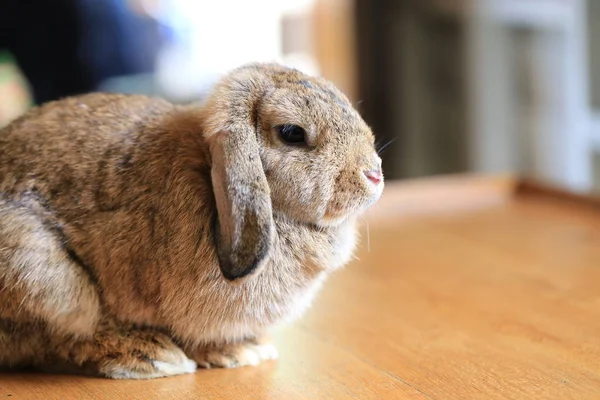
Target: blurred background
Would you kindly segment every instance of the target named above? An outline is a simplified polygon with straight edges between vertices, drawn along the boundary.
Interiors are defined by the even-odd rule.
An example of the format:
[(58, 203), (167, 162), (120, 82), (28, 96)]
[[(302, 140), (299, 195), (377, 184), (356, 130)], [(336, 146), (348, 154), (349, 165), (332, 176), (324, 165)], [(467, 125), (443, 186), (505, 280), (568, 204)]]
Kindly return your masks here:
[(600, 46), (592, 45), (600, 42), (600, 0), (217, 0), (0, 0), (0, 125), (4, 125), (35, 104), (91, 90), (157, 95), (178, 103), (200, 100), (223, 72), (249, 61), (277, 61), (332, 80), (349, 96), (384, 146), (384, 171), (388, 180), (467, 172), (520, 174), (574, 191), (591, 193), (600, 190)]

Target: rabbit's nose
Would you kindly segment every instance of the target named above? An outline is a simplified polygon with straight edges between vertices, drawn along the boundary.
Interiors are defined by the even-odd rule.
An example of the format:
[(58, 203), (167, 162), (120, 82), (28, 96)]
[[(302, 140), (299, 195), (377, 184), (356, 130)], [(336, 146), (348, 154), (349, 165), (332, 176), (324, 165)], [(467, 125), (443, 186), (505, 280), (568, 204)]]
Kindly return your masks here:
[(365, 171), (364, 174), (370, 181), (376, 185), (377, 185), (381, 182), (383, 178), (381, 170), (371, 170), (369, 171)]

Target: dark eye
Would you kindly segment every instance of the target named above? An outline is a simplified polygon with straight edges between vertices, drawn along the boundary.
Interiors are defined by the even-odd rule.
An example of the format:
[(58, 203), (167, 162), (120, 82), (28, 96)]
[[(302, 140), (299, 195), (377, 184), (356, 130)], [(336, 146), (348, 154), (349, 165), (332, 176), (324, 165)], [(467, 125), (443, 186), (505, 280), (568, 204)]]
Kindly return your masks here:
[(285, 143), (292, 144), (306, 144), (305, 137), (305, 131), (302, 127), (295, 125), (290, 124), (281, 125), (276, 127), (280, 137)]

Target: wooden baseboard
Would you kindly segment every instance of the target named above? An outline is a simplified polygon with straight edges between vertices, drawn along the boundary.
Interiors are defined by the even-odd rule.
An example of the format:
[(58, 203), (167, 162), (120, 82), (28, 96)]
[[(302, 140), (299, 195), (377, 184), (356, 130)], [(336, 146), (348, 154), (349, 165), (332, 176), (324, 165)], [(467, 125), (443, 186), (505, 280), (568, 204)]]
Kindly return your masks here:
[(535, 180), (522, 178), (517, 180), (515, 186), (515, 196), (541, 196), (551, 198), (558, 201), (569, 203), (574, 205), (594, 208), (600, 210), (600, 197), (592, 194), (585, 194), (577, 193)]
[(498, 206), (520, 199), (545, 198), (549, 200), (576, 207), (600, 210), (600, 198), (595, 196), (575, 193), (534, 180), (508, 175), (484, 175), (469, 174), (465, 175), (443, 176), (406, 180), (392, 181), (387, 183), (382, 197), (379, 201), (367, 214), (369, 220), (384, 223), (388, 221), (397, 221), (393, 218), (411, 218), (426, 215), (438, 215), (445, 214), (450, 215)]

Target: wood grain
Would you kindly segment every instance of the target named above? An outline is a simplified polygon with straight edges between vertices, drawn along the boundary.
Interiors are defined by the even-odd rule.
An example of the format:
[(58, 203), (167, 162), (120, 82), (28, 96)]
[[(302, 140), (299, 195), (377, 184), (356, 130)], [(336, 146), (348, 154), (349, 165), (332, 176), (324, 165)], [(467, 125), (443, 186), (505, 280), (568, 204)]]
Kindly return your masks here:
[(535, 191), (522, 196), (510, 178), (460, 177), (388, 185), (383, 199), (368, 216), (369, 242), (365, 225), (363, 243), (356, 262), (333, 277), (309, 313), (303, 319), (275, 334), (281, 354), (280, 360), (249, 369), (200, 371), (193, 375), (149, 381), (113, 381), (80, 377), (30, 374), (0, 374), (0, 399), (395, 399), (600, 399), (600, 214), (597, 209)]

